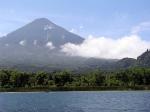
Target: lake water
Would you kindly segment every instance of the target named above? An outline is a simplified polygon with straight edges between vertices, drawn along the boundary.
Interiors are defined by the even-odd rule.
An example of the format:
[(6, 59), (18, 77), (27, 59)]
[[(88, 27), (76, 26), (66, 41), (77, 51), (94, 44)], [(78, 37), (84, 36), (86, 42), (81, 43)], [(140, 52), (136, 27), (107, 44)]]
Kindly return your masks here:
[(110, 91), (102, 92), (104, 91), (101, 91), (97, 92), (60, 92), (36, 93), (0, 93), (0, 112), (150, 112), (150, 92), (143, 91), (135, 91), (137, 92), (132, 91), (128, 92), (120, 91)]

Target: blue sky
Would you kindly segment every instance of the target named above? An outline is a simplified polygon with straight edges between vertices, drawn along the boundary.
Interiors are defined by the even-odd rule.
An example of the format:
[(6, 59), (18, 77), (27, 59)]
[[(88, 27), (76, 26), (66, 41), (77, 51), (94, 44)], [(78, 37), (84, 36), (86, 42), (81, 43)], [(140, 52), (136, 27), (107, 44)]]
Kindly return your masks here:
[(44, 17), (61, 26), (62, 26), (68, 30), (78, 34), (84, 37), (86, 37), (89, 35), (100, 36), (104, 36), (114, 38), (118, 38), (122, 36), (129, 35), (132, 33), (135, 33), (141, 36), (142, 39), (146, 40), (150, 40), (149, 35), (150, 37), (150, 0), (0, 0), (0, 35), (3, 35), (8, 33), (16, 29), (37, 18), (39, 18)]

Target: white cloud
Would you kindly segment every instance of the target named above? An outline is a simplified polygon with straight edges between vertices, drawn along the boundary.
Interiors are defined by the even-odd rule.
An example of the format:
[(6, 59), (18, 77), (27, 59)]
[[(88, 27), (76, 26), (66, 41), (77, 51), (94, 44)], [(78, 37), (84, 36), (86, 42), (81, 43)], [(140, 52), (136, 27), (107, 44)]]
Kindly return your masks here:
[(52, 42), (48, 41), (50, 42), (46, 43), (46, 47), (47, 47), (51, 50), (55, 48), (55, 47)]
[(148, 42), (144, 40), (142, 40), (139, 36), (135, 35), (131, 35), (129, 36), (125, 36), (118, 39), (115, 39), (103, 37), (96, 38), (92, 36), (89, 36), (86, 40), (85, 38), (84, 42), (78, 45), (70, 43), (68, 43), (62, 46), (61, 48), (63, 48), (60, 50), (68, 55), (73, 56), (80, 56), (90, 58), (88, 57), (101, 58), (119, 59), (127, 57), (135, 58), (145, 51), (145, 50), (150, 48), (150, 42)]
[(146, 21), (148, 22), (143, 22), (136, 26), (132, 28), (131, 34), (132, 33), (133, 34), (137, 34), (141, 32), (146, 30), (150, 31), (150, 21)]
[(18, 43), (22, 46), (25, 46), (26, 44), (26, 40), (23, 40)]

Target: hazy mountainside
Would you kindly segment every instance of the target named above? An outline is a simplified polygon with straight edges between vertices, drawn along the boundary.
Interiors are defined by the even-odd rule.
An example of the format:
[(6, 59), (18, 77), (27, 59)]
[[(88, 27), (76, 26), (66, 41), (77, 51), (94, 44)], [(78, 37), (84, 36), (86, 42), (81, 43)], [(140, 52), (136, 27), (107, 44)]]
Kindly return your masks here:
[(47, 19), (45, 18), (39, 18), (41, 19), (37, 19), (21, 28), (20, 28), (15, 31), (10, 33), (4, 38), (2, 38), (0, 43), (5, 46), (9, 46), (15, 45), (15, 46), (20, 44), (28, 46), (36, 46), (34, 45), (41, 46), (45, 46), (50, 40), (53, 44), (53, 45), (57, 47), (66, 43), (69, 42), (77, 44), (81, 43), (84, 40), (81, 37), (70, 32), (69, 32), (63, 28), (59, 26), (58, 26)]
[(123, 68), (124, 69), (132, 67), (150, 67), (150, 51), (148, 50), (142, 54), (141, 55), (136, 58), (138, 59), (129, 58), (125, 58), (118, 61), (114, 64), (114, 68), (118, 69), (121, 68), (122, 69)]
[(20, 28), (15, 31), (10, 33), (6, 36), (2, 38), (0, 38), (0, 57), (1, 61), (3, 59), (9, 61), (15, 61), (16, 63), (16, 59), (20, 61), (24, 61), (25, 59), (29, 60), (29, 62), (33, 60), (37, 61), (36, 59), (40, 58), (41, 60), (50, 56), (58, 54), (57, 52), (60, 46), (64, 44), (69, 42), (77, 44), (81, 43), (83, 40), (84, 39), (79, 36), (69, 32), (63, 28), (54, 24), (47, 19), (43, 18), (39, 19), (37, 19), (21, 28)]
[(136, 66), (136, 59), (130, 58), (124, 58), (116, 62), (114, 67), (117, 68), (127, 68), (131, 67)]
[(140, 56), (139, 56), (137, 60), (129, 58), (125, 58), (121, 60), (103, 59), (88, 58), (78, 57), (74, 57), (68, 56), (60, 51), (60, 47), (66, 43), (71, 42), (69, 43), (79, 44), (83, 42), (84, 40), (83, 38), (77, 35), (72, 33), (57, 25), (45, 18), (39, 18), (41, 19), (37, 19), (30, 23), (20, 28), (15, 31), (8, 34), (7, 36), (0, 38), (0, 67), (3, 68), (13, 68), (28, 71), (34, 71), (41, 70), (48, 71), (52, 70), (69, 69), (76, 71), (85, 71), (98, 68), (103, 69), (112, 70), (110, 69), (124, 68), (128, 68), (130, 67), (139, 65), (144, 66), (150, 66), (150, 55), (149, 51)]
[(0, 38), (0, 67), (3, 68), (17, 68), (23, 70), (35, 71), (38, 70), (47, 70), (45, 71), (54, 70), (65, 69), (78, 70), (78, 71), (86, 69), (91, 69), (97, 67), (101, 67), (106, 66), (108, 62), (109, 63), (113, 62), (114, 60), (93, 59), (84, 58), (80, 57), (74, 57), (66, 56), (64, 53), (60, 52), (60, 47), (66, 43), (70, 42), (71, 43), (78, 44), (82, 43), (84, 39), (81, 37), (68, 31), (61, 27), (53, 23), (47, 19), (45, 18), (39, 18), (41, 19), (37, 19), (30, 23), (20, 28), (15, 31), (10, 33), (6, 36), (2, 38)]
[(137, 58), (137, 64), (140, 66), (146, 67), (150, 67), (150, 50), (148, 50), (145, 52)]

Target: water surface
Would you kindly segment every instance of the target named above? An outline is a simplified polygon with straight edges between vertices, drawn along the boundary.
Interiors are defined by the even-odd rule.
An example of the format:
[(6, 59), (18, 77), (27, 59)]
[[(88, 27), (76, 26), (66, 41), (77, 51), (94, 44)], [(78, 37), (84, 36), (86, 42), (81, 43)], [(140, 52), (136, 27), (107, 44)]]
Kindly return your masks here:
[(142, 91), (135, 91), (137, 92), (132, 91), (128, 92), (120, 91), (106, 91), (104, 92), (100, 91), (98, 92), (60, 92), (36, 93), (0, 93), (0, 112), (150, 112), (150, 92)]

